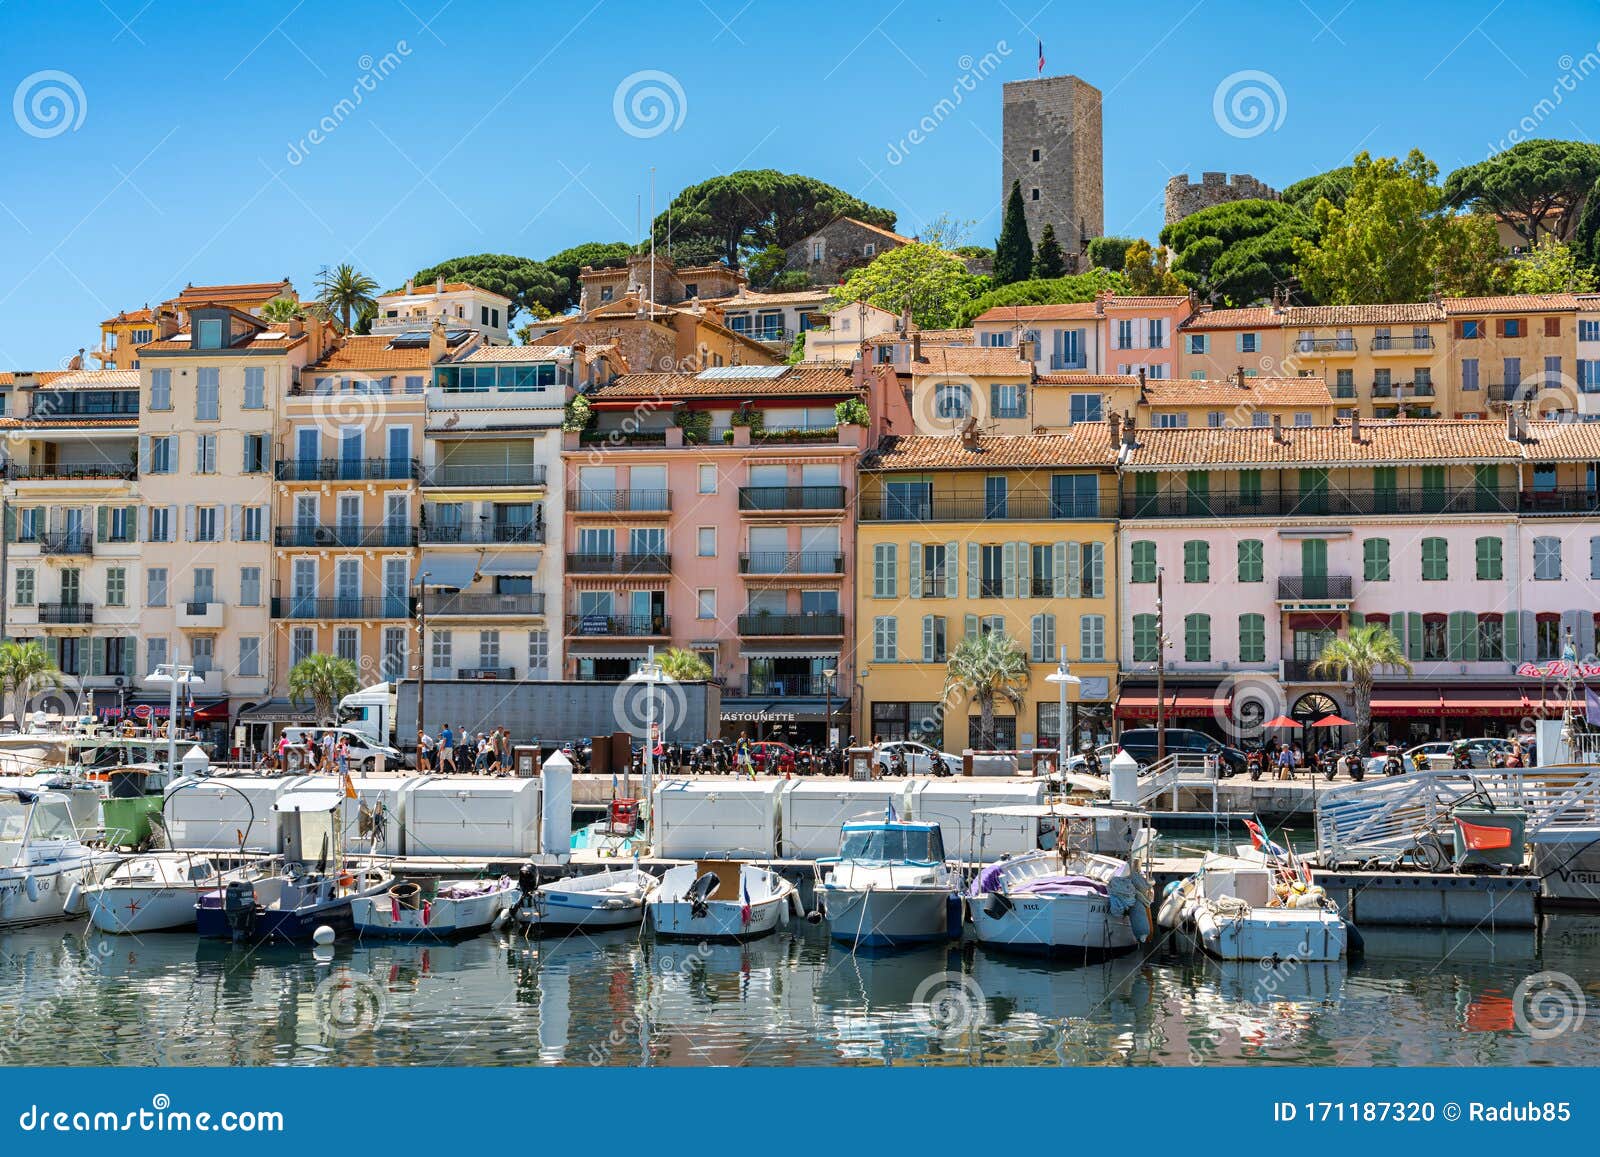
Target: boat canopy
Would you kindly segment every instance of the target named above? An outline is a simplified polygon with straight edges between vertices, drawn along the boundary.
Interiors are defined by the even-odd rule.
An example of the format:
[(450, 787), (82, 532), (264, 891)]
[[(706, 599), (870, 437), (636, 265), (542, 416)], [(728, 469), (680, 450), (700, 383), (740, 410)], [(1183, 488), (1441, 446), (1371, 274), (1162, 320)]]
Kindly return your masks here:
[(339, 808), (345, 796), (343, 792), (337, 790), (317, 789), (287, 791), (274, 802), (274, 810), (281, 813), (292, 812), (330, 812)]
[(973, 815), (1048, 818), (1088, 819), (1093, 818), (1148, 818), (1149, 813), (1133, 809), (1061, 804), (1025, 804), (1000, 806), (974, 810)]

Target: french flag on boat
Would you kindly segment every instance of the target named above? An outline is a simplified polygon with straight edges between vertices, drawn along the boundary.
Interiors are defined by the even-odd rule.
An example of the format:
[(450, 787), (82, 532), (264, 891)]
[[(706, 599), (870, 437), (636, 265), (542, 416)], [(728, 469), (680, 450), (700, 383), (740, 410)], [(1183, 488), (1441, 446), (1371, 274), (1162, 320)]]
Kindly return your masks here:
[(886, 805), (886, 822), (893, 823), (897, 821), (897, 816), (892, 801), (888, 801)]
[(748, 925), (752, 918), (752, 905), (747, 881), (741, 872), (741, 925)]
[(1275, 858), (1286, 858), (1289, 853), (1286, 849), (1272, 841), (1259, 823), (1247, 818), (1244, 823), (1250, 835), (1254, 847)]

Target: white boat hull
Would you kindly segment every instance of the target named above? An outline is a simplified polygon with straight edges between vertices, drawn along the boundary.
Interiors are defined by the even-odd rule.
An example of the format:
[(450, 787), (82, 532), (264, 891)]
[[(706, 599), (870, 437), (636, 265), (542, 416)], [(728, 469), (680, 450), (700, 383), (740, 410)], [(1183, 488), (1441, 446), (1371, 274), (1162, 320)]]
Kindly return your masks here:
[[(1050, 954), (1114, 954), (1132, 950), (1138, 943), (1127, 914), (1114, 914), (1106, 896), (1046, 895), (1024, 895), (1005, 898), (981, 895), (968, 898), (968, 908), (976, 938), (984, 944), (1012, 950)], [(1010, 904), (995, 903), (1002, 898)]]
[[(75, 917), (82, 913), (82, 889), (97, 880), (116, 860), (97, 858), (42, 863), (0, 870), (0, 928), (16, 927)], [(76, 890), (78, 908), (72, 911), (69, 904)]]
[(651, 901), (648, 906), (652, 930), (657, 936), (712, 941), (738, 941), (754, 939), (770, 934), (788, 922), (790, 892), (751, 904), (749, 920), (744, 919), (742, 903), (732, 901), (710, 901), (705, 906), (705, 916), (694, 916), (694, 905), (688, 901), (661, 902)]
[(525, 895), (516, 912), (516, 919), (529, 931), (600, 930), (637, 926), (643, 919), (646, 894), (657, 882), (645, 873), (625, 869), (541, 885), (530, 895)]
[(125, 934), (192, 929), (196, 923), (195, 907), (201, 894), (218, 886), (212, 881), (203, 886), (155, 885), (87, 889), (86, 896), (90, 921), (96, 929), (109, 933)]
[(389, 895), (363, 897), (352, 902), (352, 915), (358, 936), (412, 940), (451, 939), (474, 935), (493, 925), (497, 918), (515, 904), (520, 893), (512, 886), (492, 892), (458, 899), (442, 898), (414, 908), (398, 907)]
[(1322, 909), (1254, 909), (1251, 915), (1237, 917), (1219, 914), (1204, 903), (1196, 906), (1193, 917), (1196, 934), (1203, 949), (1210, 954), (1224, 960), (1326, 962), (1341, 959), (1346, 949), (1346, 930), (1343, 920), (1335, 913)]
[(850, 889), (828, 883), (821, 890), (831, 936), (834, 940), (860, 947), (890, 947), (949, 939), (949, 906), (952, 893), (946, 888)]

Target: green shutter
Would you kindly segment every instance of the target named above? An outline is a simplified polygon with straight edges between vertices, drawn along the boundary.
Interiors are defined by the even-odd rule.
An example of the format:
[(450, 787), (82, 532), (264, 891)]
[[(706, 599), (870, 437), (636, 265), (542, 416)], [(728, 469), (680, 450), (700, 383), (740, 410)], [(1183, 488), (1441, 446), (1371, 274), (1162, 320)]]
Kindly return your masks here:
[(1158, 655), (1158, 649), (1156, 629), (1156, 616), (1152, 614), (1138, 614), (1133, 617), (1133, 662), (1156, 662)]
[(1260, 505), (1262, 489), (1261, 480), (1261, 472), (1257, 470), (1241, 470), (1238, 475), (1238, 484), (1240, 504), (1241, 508), (1250, 508)]
[(1210, 658), (1210, 622), (1208, 614), (1196, 613), (1185, 616), (1185, 659), (1189, 662), (1208, 662)]
[(1359, 628), (1365, 625), (1363, 613), (1351, 611), (1348, 616), (1349, 626), (1352, 630)]
[(1462, 630), (1460, 661), (1469, 662), (1478, 662), (1478, 629), (1477, 616), (1470, 612), (1462, 612), (1463, 625)]
[(1389, 580), (1389, 543), (1387, 539), (1370, 538), (1363, 541), (1363, 577), (1366, 582), (1380, 582)]
[(1421, 544), (1422, 566), (1421, 578), (1425, 581), (1448, 581), (1448, 544), (1444, 538), (1432, 537), (1423, 539)]
[(1238, 542), (1238, 582), (1263, 582), (1263, 568), (1264, 548), (1261, 540), (1248, 539)]
[(107, 538), (109, 507), (99, 506), (96, 510), (96, 542), (102, 542)]
[(1503, 616), (1502, 627), (1504, 658), (1514, 661), (1520, 657), (1519, 636), (1519, 618), (1517, 612), (1513, 611)]
[(1502, 539), (1489, 536), (1476, 539), (1476, 576), (1479, 581), (1501, 581), (1503, 573), (1502, 550)]
[(1255, 613), (1247, 613), (1239, 616), (1239, 656), (1241, 662), (1252, 663), (1265, 662), (1265, 620), (1263, 615)]
[(1422, 658), (1424, 628), (1422, 612), (1406, 612), (1407, 640), (1408, 657), (1415, 662)]
[(1442, 511), (1445, 505), (1445, 469), (1441, 466), (1423, 466), (1422, 471), (1423, 493), (1423, 511), (1435, 513)]
[(1451, 661), (1460, 661), (1462, 657), (1466, 615), (1462, 612), (1449, 612), (1447, 624), (1447, 658)]
[(1132, 543), (1130, 562), (1130, 582), (1135, 583), (1154, 583), (1156, 576), (1156, 547), (1153, 541), (1142, 540)]
[(1209, 583), (1209, 543), (1203, 540), (1190, 540), (1184, 543), (1184, 561), (1185, 573), (1184, 582), (1189, 583)]

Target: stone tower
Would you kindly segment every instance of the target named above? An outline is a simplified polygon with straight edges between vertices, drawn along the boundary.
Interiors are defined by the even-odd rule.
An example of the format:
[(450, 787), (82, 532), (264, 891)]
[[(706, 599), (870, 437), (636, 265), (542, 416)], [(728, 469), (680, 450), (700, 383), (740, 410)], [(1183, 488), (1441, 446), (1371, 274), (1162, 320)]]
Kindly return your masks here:
[(1085, 240), (1101, 236), (1104, 226), (1101, 94), (1097, 88), (1072, 75), (1007, 82), (1003, 88), (1001, 209), (1014, 181), (1020, 182), (1030, 237), (1036, 245), (1046, 223), (1053, 224), (1056, 238), (1074, 269)]
[(1170, 225), (1192, 214), (1217, 205), (1247, 199), (1279, 200), (1279, 192), (1249, 174), (1235, 174), (1230, 177), (1222, 172), (1203, 172), (1200, 183), (1189, 183), (1187, 174), (1178, 174), (1169, 179), (1165, 192), (1165, 224)]

